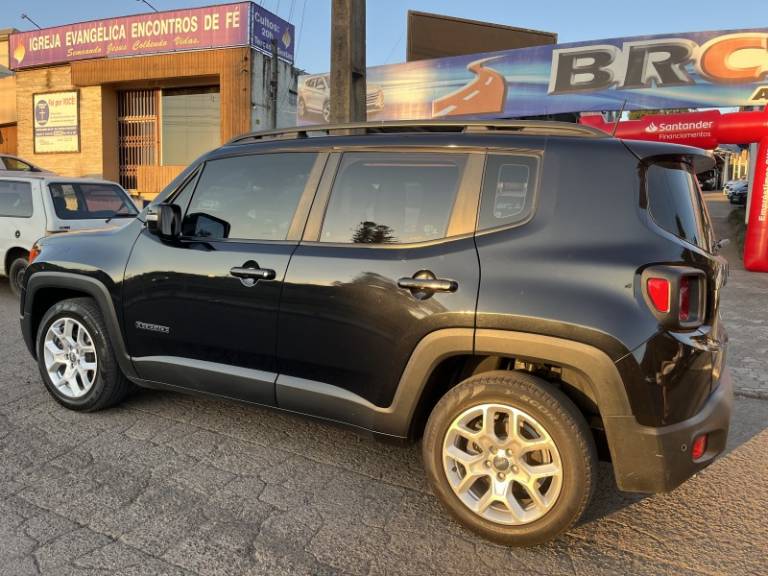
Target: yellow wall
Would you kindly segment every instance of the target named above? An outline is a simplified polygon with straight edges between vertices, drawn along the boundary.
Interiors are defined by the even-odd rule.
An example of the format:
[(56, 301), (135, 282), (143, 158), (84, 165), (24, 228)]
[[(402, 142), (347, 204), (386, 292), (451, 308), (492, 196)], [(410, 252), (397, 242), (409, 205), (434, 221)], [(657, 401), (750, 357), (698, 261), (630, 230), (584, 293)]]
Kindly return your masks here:
[[(105, 157), (102, 139), (104, 105), (101, 86), (80, 87), (80, 153), (35, 154), (33, 143), (33, 94), (38, 93), (74, 89), (71, 80), (70, 65), (50, 67), (16, 72), (16, 103), (18, 119), (18, 155), (44, 168), (65, 176), (90, 176), (101, 177), (105, 176)], [(108, 172), (115, 177), (116, 148), (113, 155), (111, 151), (108, 155)], [(107, 111), (114, 109), (114, 104), (106, 103)], [(117, 134), (113, 134), (115, 147)]]

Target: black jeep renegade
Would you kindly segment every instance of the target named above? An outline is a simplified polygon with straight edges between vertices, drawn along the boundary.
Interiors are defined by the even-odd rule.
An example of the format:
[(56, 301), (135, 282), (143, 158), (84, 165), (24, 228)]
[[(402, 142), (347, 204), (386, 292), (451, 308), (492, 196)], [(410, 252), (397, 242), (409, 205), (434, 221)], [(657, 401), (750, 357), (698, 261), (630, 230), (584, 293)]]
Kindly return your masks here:
[(303, 128), (242, 136), (190, 165), (134, 222), (121, 228), (45, 238), (34, 248), (21, 297), (22, 331), (48, 390), (57, 401), (73, 410), (94, 411), (119, 403), (134, 385), (206, 393), (328, 419), (387, 437), (422, 441), (424, 466), (434, 493), (460, 522), (492, 540), (515, 545), (537, 544), (567, 530), (584, 512), (594, 488), (598, 455), (611, 460), (619, 489), (653, 493), (670, 490), (710, 463), (725, 447), (731, 408), (731, 385), (724, 368), (726, 337), (717, 309), (726, 273), (694, 173), (712, 162), (702, 150), (675, 145), (622, 141), (587, 127), (547, 122), (409, 123)]

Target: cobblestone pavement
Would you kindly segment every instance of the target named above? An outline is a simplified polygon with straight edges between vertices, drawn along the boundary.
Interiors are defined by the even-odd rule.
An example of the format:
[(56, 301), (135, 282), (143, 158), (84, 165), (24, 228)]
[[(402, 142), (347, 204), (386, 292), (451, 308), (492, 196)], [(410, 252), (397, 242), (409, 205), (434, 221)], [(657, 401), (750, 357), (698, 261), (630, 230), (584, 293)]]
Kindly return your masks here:
[[(423, 479), (418, 447), (386, 446), (329, 424), (239, 404), (168, 393), (142, 391), (118, 408), (87, 416), (62, 409), (44, 391), (35, 365), (18, 335), (17, 305), (4, 282), (0, 282), (0, 575), (87, 576), (313, 574), (532, 574), (739, 575), (768, 573), (768, 532), (765, 526), (768, 495), (768, 402), (754, 398), (738, 397), (728, 454), (671, 494), (649, 497), (622, 495), (615, 490), (609, 466), (601, 465), (601, 480), (591, 509), (582, 523), (557, 542), (531, 549), (509, 549), (482, 541), (450, 520), (430, 493)], [(767, 335), (757, 327), (758, 308), (765, 308), (765, 284), (735, 271), (725, 301), (732, 337), (731, 359), (738, 371), (737, 385), (751, 389), (766, 385), (757, 374)], [(751, 336), (741, 336), (739, 322), (748, 327)]]
[[(742, 394), (768, 399), (768, 325), (768, 275), (751, 273), (744, 270), (742, 260), (734, 241), (723, 251), (730, 263), (730, 279), (722, 297), (722, 314), (728, 328), (731, 340), (728, 363), (733, 373), (738, 392)], [(717, 231), (721, 237), (728, 238), (734, 236), (727, 223), (727, 216), (733, 208), (722, 194), (718, 192), (706, 195), (711, 214)]]

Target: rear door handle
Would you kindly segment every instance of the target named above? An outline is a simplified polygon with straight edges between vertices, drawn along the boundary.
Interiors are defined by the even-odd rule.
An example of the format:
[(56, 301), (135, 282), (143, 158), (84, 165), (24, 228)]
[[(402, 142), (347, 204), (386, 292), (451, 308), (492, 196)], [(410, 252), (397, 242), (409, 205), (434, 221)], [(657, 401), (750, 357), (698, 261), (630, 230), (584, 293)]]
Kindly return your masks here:
[(418, 272), (412, 277), (399, 278), (398, 283), (398, 287), (410, 290), (413, 295), (418, 299), (425, 299), (430, 297), (437, 292), (455, 292), (458, 288), (458, 282), (453, 280), (437, 278), (431, 271), (423, 270)]
[(244, 285), (250, 287), (260, 280), (274, 280), (276, 276), (275, 270), (271, 269), (264, 269), (259, 267), (258, 263), (250, 261), (239, 267), (234, 267), (230, 269), (230, 275), (239, 278)]

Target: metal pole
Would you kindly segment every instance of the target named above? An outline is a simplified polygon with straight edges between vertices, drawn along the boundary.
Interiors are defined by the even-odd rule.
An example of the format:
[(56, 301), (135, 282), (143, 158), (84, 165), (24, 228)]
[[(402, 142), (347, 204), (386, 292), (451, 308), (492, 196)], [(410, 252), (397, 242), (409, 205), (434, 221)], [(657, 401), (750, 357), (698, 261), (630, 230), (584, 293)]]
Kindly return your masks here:
[(365, 0), (332, 0), (331, 75), (330, 73), (331, 123), (337, 123), (366, 121), (366, 77)]
[(273, 39), (272, 45), (271, 80), (270, 84), (271, 92), (271, 129), (277, 129), (278, 115), (278, 50), (277, 39)]

